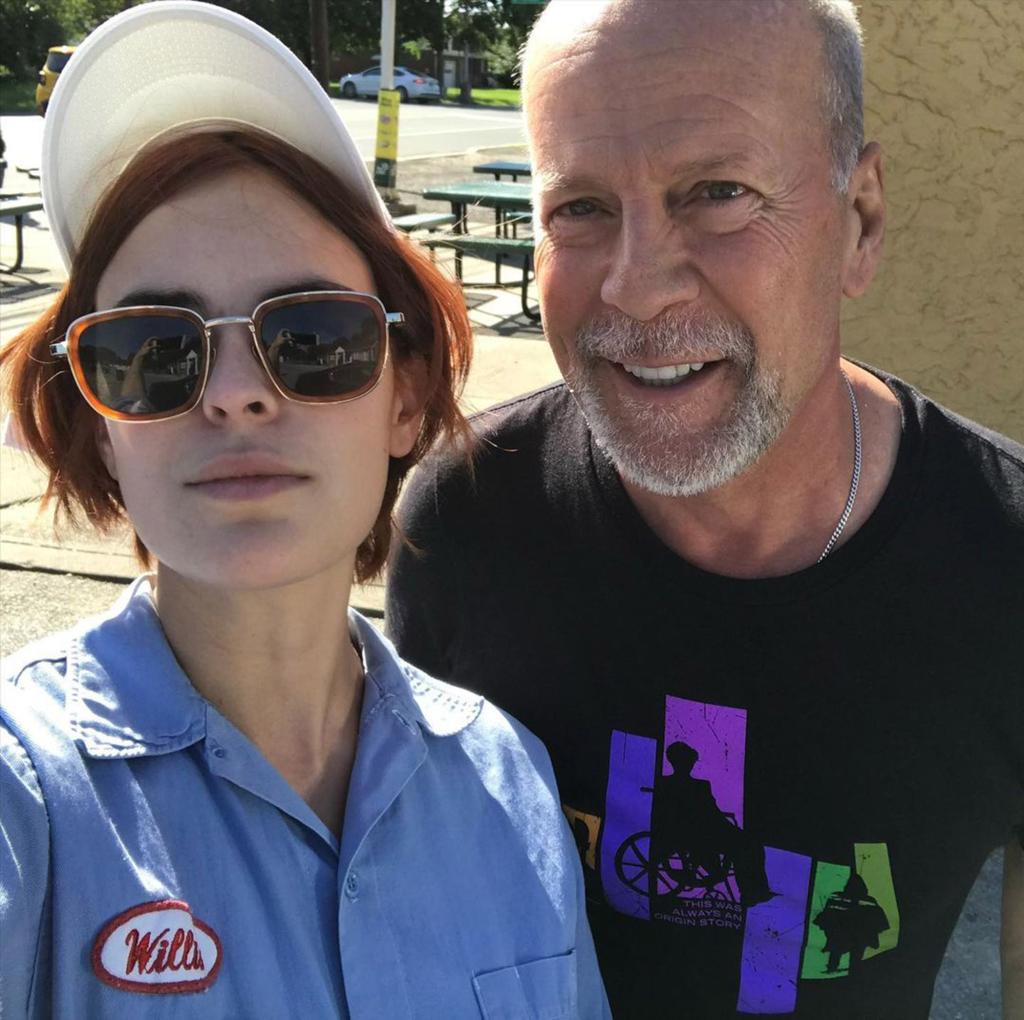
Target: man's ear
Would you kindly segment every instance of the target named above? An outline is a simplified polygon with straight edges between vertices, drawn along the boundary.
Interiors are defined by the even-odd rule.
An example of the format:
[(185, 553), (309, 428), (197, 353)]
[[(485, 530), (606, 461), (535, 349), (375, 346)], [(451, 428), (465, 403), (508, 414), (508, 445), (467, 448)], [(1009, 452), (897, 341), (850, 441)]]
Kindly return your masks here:
[(106, 469), (112, 478), (117, 482), (118, 478), (115, 458), (106, 421), (101, 417), (97, 416), (96, 429), (96, 445), (101, 459)]
[(397, 458), (404, 457), (413, 449), (421, 428), (429, 386), (429, 375), (427, 365), (423, 358), (413, 355), (400, 361), (395, 361), (389, 449), (390, 456)]
[(883, 153), (878, 143), (870, 142), (864, 149), (853, 173), (845, 200), (845, 212), (847, 233), (842, 272), (843, 294), (852, 298), (862, 296), (867, 290), (880, 262), (885, 231), (886, 215), (884, 198)]

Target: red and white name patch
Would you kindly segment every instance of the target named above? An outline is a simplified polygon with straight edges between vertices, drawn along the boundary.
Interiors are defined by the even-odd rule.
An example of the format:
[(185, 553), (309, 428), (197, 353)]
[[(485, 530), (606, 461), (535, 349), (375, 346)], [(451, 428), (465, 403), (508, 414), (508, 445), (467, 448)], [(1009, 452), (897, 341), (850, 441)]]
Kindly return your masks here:
[(92, 969), (103, 982), (121, 990), (155, 994), (198, 992), (209, 987), (217, 977), (222, 962), (222, 951), (219, 938), (213, 929), (193, 916), (189, 905), (183, 901), (167, 900), (138, 905), (117, 916), (104, 928), (95, 941), (92, 952)]

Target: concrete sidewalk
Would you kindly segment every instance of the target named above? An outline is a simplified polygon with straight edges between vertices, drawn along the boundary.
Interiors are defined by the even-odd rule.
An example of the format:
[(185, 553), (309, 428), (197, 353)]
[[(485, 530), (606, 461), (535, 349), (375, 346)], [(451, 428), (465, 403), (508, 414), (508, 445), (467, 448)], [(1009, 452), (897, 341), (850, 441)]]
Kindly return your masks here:
[[(40, 499), (45, 489), (45, 478), (27, 455), (5, 447), (0, 450), (0, 565), (116, 580), (133, 578), (139, 571), (126, 528), (104, 538), (88, 527), (54, 529), (50, 511), (41, 512)], [(510, 282), (508, 289), (493, 288), (493, 267), (477, 260), (465, 260), (466, 276), (475, 286), (465, 291), (475, 338), (475, 358), (461, 405), (468, 414), (558, 379), (558, 371), (539, 325), (531, 322), (521, 311), (516, 268), (504, 267), (502, 280)], [(67, 278), (42, 213), (25, 224), (25, 262), (18, 274), (0, 274), (0, 343), (5, 342), (43, 313)], [(471, 164), (482, 161), (480, 152), (402, 167), (404, 189), (417, 191), (439, 179), (453, 181), (472, 178)], [(380, 583), (358, 587), (353, 593), (353, 606), (376, 617), (383, 612), (383, 587)], [(38, 183), (14, 172), (5, 181), (5, 190), (38, 191)], [(14, 246), (14, 226), (0, 224), (0, 259), (6, 258)], [(485, 232), (493, 223), (491, 210), (479, 210), (473, 226)], [(437, 261), (449, 274), (453, 265), (451, 252), (439, 252)], [(486, 156), (519, 155), (502, 150)]]

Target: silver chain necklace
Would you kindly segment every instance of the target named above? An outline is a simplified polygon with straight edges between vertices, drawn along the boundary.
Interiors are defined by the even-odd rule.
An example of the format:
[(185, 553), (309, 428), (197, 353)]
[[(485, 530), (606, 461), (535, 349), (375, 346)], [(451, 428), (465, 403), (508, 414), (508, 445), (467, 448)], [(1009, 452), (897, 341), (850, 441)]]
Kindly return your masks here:
[(855, 503), (860, 478), (862, 459), (862, 435), (859, 411), (851, 382), (845, 371), (841, 368), (840, 370), (848, 390), (852, 412), (855, 445), (853, 470), (848, 498), (844, 509), (829, 540), (816, 563), (821, 563), (832, 551), (843, 532), (851, 514)]

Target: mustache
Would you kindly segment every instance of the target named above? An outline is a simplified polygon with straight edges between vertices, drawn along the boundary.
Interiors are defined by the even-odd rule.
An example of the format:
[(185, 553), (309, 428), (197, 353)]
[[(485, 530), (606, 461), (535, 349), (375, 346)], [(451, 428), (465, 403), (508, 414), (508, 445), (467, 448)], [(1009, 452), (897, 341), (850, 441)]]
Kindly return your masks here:
[(626, 362), (646, 357), (662, 359), (678, 354), (685, 355), (692, 360), (711, 360), (718, 357), (727, 358), (749, 367), (755, 361), (755, 342), (753, 334), (740, 324), (704, 313), (683, 315), (669, 312), (648, 321), (640, 321), (620, 312), (605, 312), (593, 318), (578, 331), (575, 338), (575, 348), (578, 354), (586, 358)]

